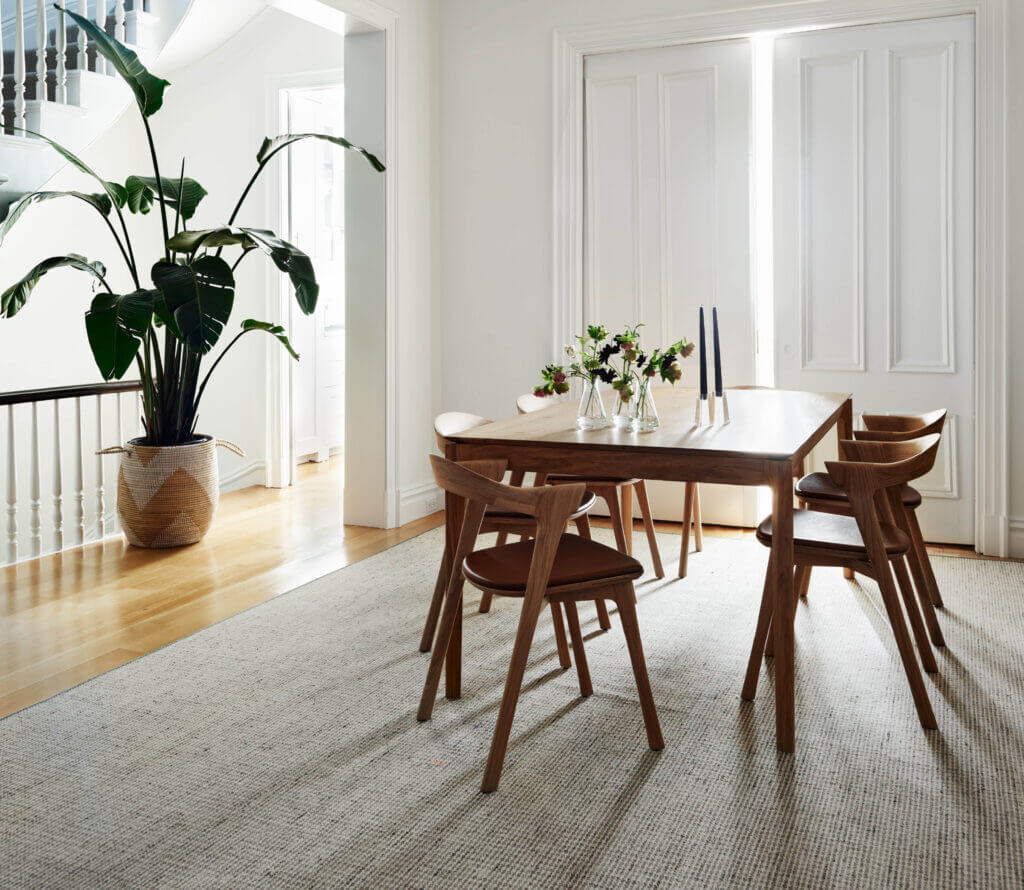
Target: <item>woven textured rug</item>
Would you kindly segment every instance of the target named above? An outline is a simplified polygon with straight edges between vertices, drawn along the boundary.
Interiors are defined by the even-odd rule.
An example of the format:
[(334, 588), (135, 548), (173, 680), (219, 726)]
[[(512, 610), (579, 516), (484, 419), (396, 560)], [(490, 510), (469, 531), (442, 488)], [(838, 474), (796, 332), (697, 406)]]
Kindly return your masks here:
[[(278, 598), (0, 721), (0, 886), (15, 887), (358, 887), (362, 888), (1021, 887), (1024, 872), (1024, 565), (949, 558), (934, 560), (947, 607), (940, 617), (949, 646), (939, 653), (940, 674), (926, 680), (941, 731), (921, 731), (875, 587), (844, 581), (839, 570), (817, 570), (797, 620), (797, 754), (775, 752), (771, 662), (764, 668), (757, 702), (741, 703), (739, 696), (767, 555), (757, 543), (708, 538), (685, 581), (642, 581), (638, 587), (640, 622), (667, 748), (648, 750), (621, 628), (600, 634), (592, 605), (582, 607), (595, 695), (580, 699), (574, 672), (558, 669), (550, 620), (541, 621), (499, 791), (485, 796), (478, 789), (514, 634), (518, 603), (499, 599), (490, 615), (477, 614), (478, 593), (466, 597), (464, 696), (454, 703), (439, 698), (432, 722), (419, 724), (414, 715), (428, 660), (416, 648), (442, 541), (436, 530)], [(667, 535), (661, 539), (667, 565), (680, 540)]]

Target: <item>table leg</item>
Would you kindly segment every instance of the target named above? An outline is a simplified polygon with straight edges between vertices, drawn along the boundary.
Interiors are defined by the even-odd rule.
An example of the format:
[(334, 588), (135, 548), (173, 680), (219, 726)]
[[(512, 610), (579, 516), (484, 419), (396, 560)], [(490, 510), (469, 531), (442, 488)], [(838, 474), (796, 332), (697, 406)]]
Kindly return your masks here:
[[(837, 422), (837, 441), (853, 439), (853, 415), (852, 398), (848, 398), (844, 404)], [(843, 568), (844, 579), (851, 580), (855, 577), (854, 571), (849, 568)], [(838, 446), (838, 459), (842, 461), (843, 455), (841, 446)]]
[(793, 621), (795, 604), (794, 585), (794, 565), (792, 468), (788, 462), (778, 462), (773, 469), (772, 478), (773, 501), (771, 565), (774, 602), (772, 629), (774, 645), (776, 688), (776, 715), (777, 749), (792, 753), (795, 748), (794, 645)]
[[(445, 693), (448, 700), (461, 698), (462, 613), (461, 602), (446, 655), (445, 668)], [(450, 562), (455, 555), (465, 510), (465, 500), (446, 491), (445, 500), (446, 532), (446, 550)], [(457, 447), (449, 443), (445, 449), (445, 457), (449, 460), (457, 460)], [(459, 571), (460, 567), (453, 566), (451, 571)]]

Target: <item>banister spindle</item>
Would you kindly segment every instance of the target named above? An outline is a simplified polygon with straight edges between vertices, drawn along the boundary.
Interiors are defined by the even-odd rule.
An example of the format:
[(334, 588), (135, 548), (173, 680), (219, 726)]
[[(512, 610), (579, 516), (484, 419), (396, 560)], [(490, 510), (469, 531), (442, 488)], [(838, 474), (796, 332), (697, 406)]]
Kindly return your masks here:
[(6, 486), (7, 514), (7, 563), (13, 563), (17, 561), (18, 549), (17, 500), (17, 468), (15, 442), (14, 405), (8, 405), (7, 414), (7, 482)]
[(37, 78), (35, 96), (36, 100), (44, 102), (47, 98), (47, 89), (46, 80), (47, 76), (46, 49), (48, 33), (47, 22), (47, 5), (46, 0), (37, 0), (36, 43), (36, 74)]
[(62, 461), (62, 443), (60, 409), (60, 400), (54, 400), (54, 441), (53, 456), (54, 460), (53, 473), (53, 512), (55, 547), (58, 552), (64, 549), (63, 520), (63, 484)]
[(56, 27), (56, 61), (55, 84), (55, 102), (66, 105), (67, 99), (67, 34), (66, 17), (63, 10), (57, 10)]
[(14, 78), (15, 103), (14, 116), (14, 126), (21, 129), (15, 131), (17, 135), (24, 136), (25, 118), (26, 62), (24, 0), (16, 0), (15, 29)]
[(29, 493), (30, 497), (30, 529), (31, 551), (33, 556), (39, 556), (41, 552), (41, 489), (40, 460), (38, 418), (38, 403), (33, 401), (31, 413), (31, 443)]
[[(98, 535), (102, 539), (105, 535), (105, 526), (106, 522), (105, 509), (104, 474), (103, 456), (98, 454), (95, 457), (96, 485), (96, 499)], [(96, 395), (96, 452), (103, 450), (103, 423), (102, 410), (103, 406), (102, 395)]]
[[(107, 17), (106, 4), (107, 0), (96, 0), (94, 22), (100, 30), (106, 32)], [(105, 61), (97, 49), (95, 56), (95, 73), (104, 73), (106, 69)]]
[(114, 13), (115, 21), (115, 38), (123, 44), (126, 40), (126, 17), (125, 0), (116, 0)]
[[(77, 45), (78, 51), (76, 69), (83, 71), (88, 71), (87, 51), (88, 47), (88, 38), (84, 28), (78, 27)], [(84, 18), (88, 18), (88, 0), (79, 0), (78, 14)]]
[(81, 398), (75, 398), (75, 442), (74, 465), (75, 515), (75, 544), (80, 545), (85, 543), (85, 502), (84, 479), (84, 447), (82, 421), (82, 411)]

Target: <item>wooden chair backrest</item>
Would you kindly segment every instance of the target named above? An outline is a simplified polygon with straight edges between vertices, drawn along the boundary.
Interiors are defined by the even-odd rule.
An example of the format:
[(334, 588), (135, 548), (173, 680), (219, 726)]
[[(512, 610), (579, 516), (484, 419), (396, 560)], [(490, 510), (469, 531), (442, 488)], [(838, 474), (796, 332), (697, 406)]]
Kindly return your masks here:
[(852, 489), (856, 488), (873, 493), (878, 490), (898, 487), (929, 472), (934, 464), (940, 439), (937, 434), (896, 442), (880, 441), (842, 440), (839, 448), (846, 460), (825, 462), (831, 479), (852, 497)]
[[(539, 518), (549, 512), (556, 516), (563, 501), (566, 506), (561, 522), (562, 527), (579, 505), (585, 490), (584, 483), (575, 483), (563, 486), (519, 487), (506, 485), (499, 481), (508, 465), (506, 460), (490, 460), (454, 462), (435, 455), (429, 455), (435, 480), (439, 487), (466, 500), (502, 510), (515, 511)], [(562, 489), (570, 489), (566, 495), (559, 494)]]
[(854, 432), (854, 438), (875, 441), (901, 441), (926, 436), (934, 433), (941, 434), (947, 415), (946, 409), (939, 409), (925, 414), (913, 415), (861, 415), (865, 429)]
[(434, 429), (439, 449), (444, 450), (447, 438), (465, 431), (493, 422), (492, 420), (473, 414), (461, 412), (447, 412), (436, 416), (434, 423)]
[(516, 401), (517, 411), (520, 415), (534, 412), (550, 406), (555, 401), (550, 397), (545, 397), (537, 396), (531, 393), (527, 393), (519, 396)]

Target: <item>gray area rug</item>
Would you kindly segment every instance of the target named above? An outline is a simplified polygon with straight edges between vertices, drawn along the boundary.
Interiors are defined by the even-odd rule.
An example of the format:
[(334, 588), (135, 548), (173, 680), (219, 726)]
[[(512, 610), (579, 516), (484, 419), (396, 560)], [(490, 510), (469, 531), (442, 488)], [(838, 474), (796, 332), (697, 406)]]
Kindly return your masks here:
[[(780, 756), (775, 749), (771, 667), (764, 668), (757, 702), (738, 699), (767, 557), (758, 543), (708, 538), (684, 582), (645, 580), (638, 586), (641, 627), (667, 748), (658, 754), (648, 750), (621, 628), (599, 634), (592, 605), (582, 607), (595, 695), (581, 700), (573, 673), (557, 666), (550, 620), (542, 620), (499, 791), (485, 796), (478, 789), (511, 648), (519, 603), (500, 599), (490, 615), (477, 615), (478, 593), (467, 596), (463, 699), (439, 700), (431, 723), (418, 724), (414, 715), (428, 660), (415, 650), (442, 543), (436, 530), (294, 591), (0, 721), (0, 887), (84, 887), (651, 888), (656, 887), (1021, 887), (1024, 881), (1024, 565), (937, 558), (936, 571), (948, 607), (939, 616), (949, 643), (928, 686), (941, 731), (921, 731), (875, 587), (843, 581), (839, 570), (817, 570), (797, 620), (797, 754)], [(680, 540), (666, 535), (661, 541), (668, 566)]]

